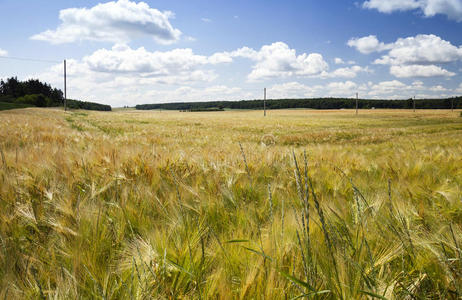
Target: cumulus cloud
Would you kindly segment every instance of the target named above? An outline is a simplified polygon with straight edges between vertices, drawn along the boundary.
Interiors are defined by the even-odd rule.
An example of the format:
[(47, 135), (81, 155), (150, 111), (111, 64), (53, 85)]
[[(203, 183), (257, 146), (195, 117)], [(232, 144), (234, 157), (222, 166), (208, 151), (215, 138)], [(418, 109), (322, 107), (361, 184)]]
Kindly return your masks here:
[[(370, 36), (358, 39), (353, 39), (349, 41), (349, 45), (357, 48), (360, 52), (364, 53), (379, 52), (388, 50), (388, 53), (375, 60), (374, 64), (390, 65), (390, 73), (395, 76), (400, 78), (413, 77), (453, 76), (456, 74), (449, 71), (436, 64), (448, 63), (462, 60), (462, 47), (453, 45), (448, 41), (444, 40), (437, 36), (432, 34), (428, 35), (422, 34), (414, 37), (400, 38), (392, 43), (386, 44), (380, 41), (374, 36)], [(355, 43), (360, 40), (369, 40), (374, 41), (369, 43), (370, 47), (363, 46), (368, 43)]]
[[(261, 90), (250, 90), (225, 85), (221, 82), (217, 83), (217, 65), (230, 63), (237, 58), (249, 59), (253, 67), (247, 78), (251, 80), (266, 79), (288, 80), (289, 82), (272, 85), (269, 80), (268, 98), (305, 97), (353, 97), (357, 91), (365, 97), (388, 98), (405, 98), (411, 95), (432, 95), (438, 98), (455, 92), (440, 85), (427, 87), (420, 81), (416, 81), (410, 85), (397, 80), (366, 84), (352, 81), (358, 74), (372, 72), (368, 68), (355, 65), (345, 65), (331, 71), (320, 54), (298, 54), (286, 44), (280, 42), (263, 46), (258, 51), (246, 46), (233, 51), (201, 55), (188, 48), (165, 51), (149, 51), (143, 47), (133, 48), (121, 43), (107, 49), (100, 49), (78, 60), (68, 59), (68, 94), (74, 98), (107, 103), (113, 105), (132, 105), (138, 103), (148, 103), (182, 101), (232, 100), (261, 98)], [(433, 64), (390, 64), (391, 72), (396, 77), (403, 78), (420, 76), (453, 76), (454, 74)], [(62, 85), (62, 65), (60, 64), (40, 74), (35, 74), (30, 77), (39, 78), (58, 87)], [(315, 79), (347, 78), (349, 80), (310, 85), (295, 81)], [(385, 55), (392, 59), (397, 59), (390, 54), (394, 47)], [(434, 56), (436, 61), (441, 60), (438, 56)]]
[(59, 16), (61, 23), (56, 30), (47, 30), (31, 37), (31, 39), (45, 41), (55, 44), (69, 43), (86, 40), (97, 41), (120, 42), (126, 42), (135, 37), (150, 36), (159, 43), (168, 44), (179, 40), (182, 32), (172, 26), (169, 19), (174, 18), (174, 13), (167, 11), (160, 11), (143, 2), (136, 3), (129, 0), (119, 0), (96, 5), (90, 8), (72, 8), (61, 10)]
[(277, 42), (270, 45), (265, 45), (258, 51), (246, 46), (230, 52), (218, 52), (208, 56), (194, 54), (191, 49), (176, 49), (164, 52), (149, 52), (144, 48), (132, 49), (124, 44), (117, 44), (111, 49), (101, 49), (84, 58), (83, 62), (93, 71), (115, 73), (143, 73), (143, 77), (161, 77), (173, 74), (185, 74), (207, 65), (213, 65), (232, 62), (234, 58), (246, 58), (256, 62), (248, 76), (248, 80), (252, 81), (264, 79), (281, 78), (296, 76), (302, 76), (326, 78), (355, 78), (359, 72), (370, 72), (367, 68), (355, 66), (340, 68), (329, 74), (328, 65), (324, 60), (321, 54), (313, 53), (309, 54), (305, 53), (297, 55), (295, 50), (290, 48), (286, 43)]
[(407, 85), (400, 81), (396, 80), (391, 80), (393, 81), (383, 81), (375, 84), (371, 83), (369, 83), (368, 87), (369, 89), (367, 93), (368, 96), (375, 97), (379, 97), (390, 96), (399, 94), (403, 94), (403, 91), (407, 89), (409, 87)]
[(446, 76), (450, 77), (451, 76), (455, 76), (456, 74), (440, 67), (435, 65), (401, 65), (397, 66), (390, 66), (390, 73), (395, 76), (399, 78), (423, 77), (429, 77)]
[(420, 1), (412, 0), (370, 0), (363, 3), (363, 7), (369, 9), (375, 9), (383, 13), (391, 13), (395, 11), (404, 11), (416, 9), (421, 7)]
[(205, 88), (198, 88), (186, 86), (170, 90), (153, 90), (149, 91), (144, 94), (144, 99), (150, 99), (145, 103), (152, 103), (173, 102), (182, 102), (205, 101), (228, 100), (233, 100), (258, 97), (253, 93), (246, 92), (238, 87), (229, 87), (225, 85), (216, 85)]
[(244, 57), (256, 61), (252, 71), (248, 76), (248, 79), (252, 81), (257, 80), (279, 77), (300, 76), (313, 76), (318, 75), (328, 70), (328, 65), (321, 54), (315, 53), (304, 53), (297, 56), (295, 49), (291, 49), (288, 45), (282, 42), (276, 42), (270, 45), (263, 45), (259, 51), (246, 47), (244, 47), (230, 53), (228, 54), (233, 57)]
[(415, 81), (410, 84), (405, 84), (404, 82), (396, 80), (386, 81), (379, 82), (375, 84), (371, 83), (368, 84), (368, 88), (367, 95), (372, 98), (404, 99), (408, 99), (414, 96), (421, 98), (433, 98), (448, 97), (453, 96), (457, 94), (457, 90), (444, 87), (441, 85), (430, 86), (426, 85), (421, 81)]
[(319, 77), (324, 78), (353, 78), (357, 77), (358, 73), (364, 72), (365, 73), (371, 73), (372, 71), (367, 67), (362, 67), (355, 65), (356, 66), (349, 67), (339, 68), (329, 73), (327, 72), (324, 73)]
[(233, 61), (232, 57), (229, 53), (225, 52), (219, 52), (215, 53), (209, 57), (208, 58), (208, 62), (212, 64), (226, 63), (230, 63)]
[(395, 65), (402, 64), (418, 64), (441, 63), (445, 63), (462, 60), (462, 47), (453, 46), (449, 41), (444, 40), (434, 34), (426, 35), (422, 34), (414, 37), (400, 38), (395, 42), (391, 44), (389, 44), (391, 49), (388, 54), (375, 62), (378, 64), (391, 64)]
[(306, 97), (314, 97), (318, 95), (323, 90), (323, 86), (320, 85), (310, 86), (305, 85), (298, 82), (294, 81), (280, 84), (276, 84), (266, 90), (271, 99), (291, 98)]
[(458, 88), (450, 89), (441, 85), (429, 86), (425, 85), (422, 81), (414, 81), (408, 84), (398, 80), (376, 82), (360, 83), (349, 81), (344, 81), (332, 82), (324, 84), (310, 85), (294, 81), (281, 84), (275, 84), (267, 90), (269, 98), (275, 99), (280, 98), (320, 97), (345, 97), (350, 98), (355, 97), (356, 92), (359, 92), (360, 97), (368, 98), (387, 99), (407, 99), (414, 96), (421, 98), (427, 97), (432, 98), (447, 97), (457, 95), (462, 93), (462, 83)]
[(358, 89), (358, 85), (354, 82), (350, 81), (346, 81), (344, 82), (334, 82), (327, 84), (327, 86), (328, 92), (330, 96), (345, 97), (351, 97), (356, 93)]
[[(462, 83), (457, 89), (449, 89), (441, 85), (427, 86), (422, 81), (415, 81), (409, 84), (396, 80), (365, 84), (349, 81), (339, 81), (322, 84), (311, 85), (295, 81), (272, 85), (267, 90), (268, 99), (297, 98), (328, 97), (339, 97), (354, 98), (357, 92), (359, 92), (360, 97), (368, 98), (387, 99), (408, 99), (414, 96), (418, 98), (434, 98), (455, 96), (462, 93)], [(199, 99), (206, 101), (221, 99), (235, 100), (240, 99), (254, 99), (261, 98), (261, 91), (256, 91), (250, 92), (240, 88), (222, 85), (218, 85), (203, 89), (188, 87), (183, 87), (169, 91), (152, 91), (147, 93), (152, 101), (152, 103), (156, 102), (177, 101), (196, 101)]]
[(335, 58), (334, 60), (335, 64), (344, 64), (346, 63), (342, 60), (344, 59), (339, 58)]
[(297, 82), (293, 81), (285, 83), (281, 84), (276, 84), (269, 88), (267, 91), (268, 96), (272, 99), (283, 98), (297, 98), (324, 97), (353, 97), (357, 91), (362, 89), (363, 87), (354, 82), (350, 81), (340, 82), (333, 82), (322, 85), (315, 85), (311, 86)]
[(406, 11), (419, 9), (425, 17), (431, 17), (440, 14), (446, 15), (450, 19), (455, 20), (459, 22), (462, 21), (462, 1), (458, 0), (368, 0), (363, 3), (363, 7), (369, 9), (375, 9), (383, 13), (391, 13), (395, 11)]
[[(114, 89), (122, 89), (126, 90), (135, 88), (143, 90), (153, 86), (173, 86), (178, 85), (183, 86), (187, 85), (205, 83), (209, 84), (217, 78), (215, 71), (209, 67), (228, 61), (227, 56), (222, 57), (219, 53), (209, 56), (197, 55), (190, 49), (176, 49), (168, 51), (149, 51), (142, 47), (133, 49), (124, 44), (118, 44), (109, 49), (100, 49), (85, 57), (80, 60), (69, 59), (67, 63), (68, 87), (69, 94), (88, 99), (99, 100), (93, 95), (97, 94), (114, 96)], [(59, 86), (62, 80), (62, 65), (56, 65), (45, 72), (32, 76)]]
[[(201, 101), (224, 100), (255, 99), (259, 96), (252, 92), (244, 91), (240, 88), (217, 84), (212, 84), (217, 75), (213, 72), (201, 69), (193, 69), (187, 72), (170, 73), (160, 76), (146, 77), (144, 73), (102, 72), (93, 70), (86, 62), (72, 59), (67, 61), (68, 67), (68, 95), (73, 98), (110, 104), (114, 106), (132, 105), (144, 103), (155, 103), (181, 101)], [(28, 78), (39, 78), (59, 88), (62, 84), (62, 65), (55, 65), (44, 72), (37, 74), (33, 74)], [(200, 86), (206, 84), (205, 88)]]
[(8, 52), (7, 51), (0, 48), (0, 56), (7, 56), (8, 54)]
[[(214, 83), (215, 74), (204, 69), (205, 66), (211, 64), (191, 66), (189, 71), (177, 71), (173, 69), (165, 74), (155, 76), (149, 75), (150, 70), (146, 73), (134, 73), (135, 68), (122, 67), (120, 72), (115, 66), (104, 69), (93, 69), (89, 59), (75, 60), (69, 59), (68, 64), (68, 95), (73, 98), (110, 104), (114, 106), (132, 105), (143, 103), (153, 103), (183, 101), (200, 101), (254, 99), (261, 98), (261, 90), (250, 89)], [(357, 91), (362, 97), (379, 98), (396, 98), (405, 99), (415, 95), (419, 97), (442, 97), (461, 93), (459, 88), (459, 92), (445, 87), (441, 85), (427, 86), (421, 81), (415, 81), (411, 84), (396, 80), (365, 84), (347, 80), (348, 81), (329, 82), (322, 84), (310, 84), (292, 81), (286, 83), (270, 85), (267, 91), (268, 98), (309, 97), (353, 97)], [(33, 74), (29, 78), (39, 78), (59, 88), (62, 84), (62, 64), (54, 66), (42, 74)]]
[(225, 62), (230, 62), (229, 57), (218, 52), (210, 57), (201, 55), (194, 54), (192, 49), (175, 49), (163, 52), (159, 51), (152, 52), (148, 51), (143, 47), (137, 49), (133, 49), (124, 44), (118, 44), (109, 49), (99, 49), (92, 54), (83, 58), (83, 62), (91, 71), (111, 73), (132, 73), (141, 74), (145, 77), (159, 77), (173, 75), (185, 74), (197, 70), (198, 67), (206, 65), (212, 65)]
[(358, 51), (364, 54), (369, 54), (373, 52), (380, 52), (385, 50), (390, 49), (391, 45), (380, 42), (379, 41), (375, 35), (370, 35), (365, 37), (359, 38), (354, 38), (350, 39), (347, 43), (348, 46), (356, 48)]
[[(200, 82), (211, 82), (217, 78), (214, 65), (232, 63), (235, 58), (246, 58), (255, 62), (250, 73), (247, 77), (249, 81), (264, 79), (295, 77), (336, 78), (334, 77), (353, 78), (360, 72), (367, 72), (367, 68), (355, 66), (340, 68), (329, 74), (328, 65), (320, 54), (314, 53), (309, 54), (305, 53), (299, 55), (285, 43), (278, 42), (270, 45), (266, 45), (257, 51), (246, 46), (230, 52), (217, 52), (209, 56), (196, 54), (192, 49), (175, 49), (167, 51), (149, 51), (143, 47), (134, 49), (125, 44), (116, 44), (110, 49), (100, 49), (85, 57), (80, 60), (68, 60), (68, 75), (84, 80), (88, 79), (95, 82), (112, 81), (107, 78), (115, 77), (124, 82), (131, 82), (135, 79), (138, 84), (158, 84), (181, 85)], [(61, 67), (57, 66), (56, 71)]]

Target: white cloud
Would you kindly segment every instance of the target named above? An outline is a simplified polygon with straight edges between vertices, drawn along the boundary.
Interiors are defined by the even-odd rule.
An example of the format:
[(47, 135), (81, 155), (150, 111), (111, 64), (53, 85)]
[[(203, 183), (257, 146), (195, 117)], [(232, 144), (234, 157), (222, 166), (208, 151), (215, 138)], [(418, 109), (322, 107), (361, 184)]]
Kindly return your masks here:
[(209, 57), (201, 55), (195, 55), (191, 49), (175, 49), (163, 52), (160, 51), (150, 52), (143, 47), (136, 49), (132, 49), (128, 46), (124, 44), (116, 44), (111, 50), (101, 49), (88, 56), (84, 57), (82, 61), (86, 64), (91, 71), (111, 73), (132, 73), (141, 74), (145, 77), (158, 77), (188, 73), (197, 70), (198, 67), (210, 64), (216, 64), (224, 62), (230, 62), (229, 57), (224, 54), (217, 53)]
[(213, 22), (212, 21), (212, 20), (208, 18), (201, 18), (201, 21), (207, 23)]
[(414, 37), (400, 38), (395, 42), (391, 44), (389, 53), (375, 62), (378, 64), (392, 64), (396, 65), (401, 64), (420, 64), (441, 63), (445, 63), (462, 60), (462, 47), (457, 47), (435, 35), (418, 35)]
[(258, 60), (258, 55), (259, 53), (253, 49), (248, 47), (242, 47), (228, 54), (233, 57), (241, 57), (248, 58), (254, 60)]
[(359, 72), (369, 72), (368, 68), (355, 66), (340, 68), (328, 74), (328, 65), (320, 54), (315, 53), (296, 55), (295, 49), (291, 49), (284, 43), (278, 42), (270, 45), (265, 45), (258, 51), (247, 47), (243, 47), (231, 52), (218, 52), (208, 56), (194, 54), (191, 49), (176, 49), (164, 52), (149, 52), (144, 48), (132, 49), (124, 44), (116, 44), (111, 50), (101, 49), (84, 58), (83, 61), (91, 71), (111, 73), (142, 73), (144, 77), (157, 77), (174, 76), (180, 74), (184, 75), (206, 65), (214, 65), (222, 63), (231, 63), (235, 57), (247, 58), (256, 62), (248, 76), (249, 80), (271, 79), (277, 77), (306, 76), (310, 77), (331, 78), (339, 77), (348, 78), (355, 78)]
[(390, 13), (396, 11), (404, 11), (416, 9), (421, 7), (421, 2), (414, 0), (370, 0), (363, 3), (364, 8), (372, 9), (376, 9), (383, 13)]
[(361, 72), (369, 73), (373, 72), (367, 67), (362, 67), (355, 65), (356, 66), (349, 67), (339, 68), (329, 73), (327, 72), (324, 73), (319, 77), (324, 78), (353, 78), (357, 77), (357, 74)]
[(388, 89), (388, 90), (405, 88), (406, 86), (405, 84), (400, 81), (396, 80), (391, 80), (393, 81), (383, 81), (373, 86), (373, 89)]
[(187, 86), (181, 87), (171, 90), (151, 90), (144, 94), (143, 98), (146, 99), (144, 103), (158, 103), (173, 102), (171, 101), (177, 102), (209, 101), (230, 100), (236, 100), (248, 97), (253, 98), (257, 97), (252, 93), (248, 93), (237, 87), (230, 87), (223, 85), (215, 85), (205, 88), (196, 88)]
[(282, 42), (276, 42), (270, 45), (264, 45), (258, 52), (246, 46), (230, 53), (231, 56), (236, 57), (244, 57), (256, 61), (252, 71), (248, 76), (250, 81), (278, 77), (301, 76), (313, 76), (318, 75), (328, 70), (328, 64), (324, 60), (321, 54), (315, 53), (308, 54), (304, 53), (297, 56), (295, 49), (291, 49), (288, 45)]
[[(171, 92), (172, 86), (184, 86), (205, 83), (209, 84), (217, 78), (215, 71), (209, 67), (229, 61), (229, 57), (221, 53), (217, 53), (210, 56), (197, 55), (190, 49), (176, 49), (164, 52), (158, 51), (151, 52), (142, 47), (135, 49), (123, 44), (118, 44), (109, 49), (100, 49), (80, 60), (67, 59), (68, 91), (70, 97), (123, 105), (135, 103), (136, 95), (143, 98), (154, 90), (169, 89), (163, 92), (164, 100), (173, 101), (176, 94)], [(58, 64), (40, 74), (35, 74), (31, 77), (38, 78), (59, 87), (62, 81), (62, 65)], [(205, 88), (200, 90), (207, 91), (212, 95), (212, 90)], [(194, 99), (192, 94), (190, 100), (201, 100), (200, 96)], [(226, 94), (223, 90), (222, 94)]]
[(435, 65), (395, 65), (390, 67), (390, 73), (395, 76), (399, 78), (423, 77), (428, 77), (445, 76), (449, 77), (457, 75), (456, 74), (440, 67)]
[(230, 63), (233, 61), (232, 57), (229, 53), (225, 52), (219, 52), (215, 53), (209, 57), (208, 58), (208, 62), (212, 64), (225, 63)]
[[(285, 44), (280, 42), (264, 46), (258, 51), (245, 47), (229, 52), (218, 52), (209, 56), (196, 54), (190, 49), (175, 49), (168, 51), (149, 51), (142, 47), (134, 49), (125, 44), (116, 44), (110, 49), (100, 49), (85, 57), (80, 60), (68, 60), (68, 77), (77, 95), (84, 95), (92, 94), (91, 90), (101, 90), (113, 88), (136, 86), (143, 89), (156, 85), (177, 85), (182, 86), (213, 82), (217, 77), (214, 65), (232, 62), (234, 58), (239, 57), (247, 58), (256, 63), (247, 78), (251, 80), (287, 77), (291, 76), (318, 77), (327, 72), (328, 66), (319, 53), (296, 55), (295, 50), (290, 48)], [(38, 76), (44, 80), (60, 85), (62, 65), (58, 65), (48, 71)], [(359, 72), (362, 68), (355, 66), (349, 72)], [(331, 77), (343, 76), (351, 77), (354, 75), (345, 75), (337, 73)]]
[(339, 57), (335, 58), (334, 59), (334, 63), (339, 65), (342, 64), (355, 65), (356, 63), (356, 62), (352, 60), (346, 61), (345, 61), (341, 58), (337, 58)]
[(353, 97), (358, 90), (362, 88), (355, 83), (351, 81), (339, 82), (332, 82), (327, 84), (321, 85), (317, 85), (309, 86), (295, 81), (281, 84), (276, 84), (269, 88), (267, 92), (268, 96), (272, 99), (293, 98), (302, 98), (325, 97)]
[(462, 94), (462, 82), (455, 91), (456, 93), (461, 94)]
[(184, 36), (184, 40), (190, 42), (195, 42), (197, 39), (191, 36)]
[(8, 54), (8, 52), (7, 51), (0, 48), (0, 56), (7, 56)]
[[(314, 53), (310, 54), (304, 53), (297, 55), (296, 51), (284, 43), (279, 42), (265, 45), (258, 50), (246, 47), (228, 52), (219, 52), (206, 55), (195, 54), (192, 49), (175, 49), (167, 51), (149, 51), (143, 47), (132, 48), (125, 44), (116, 44), (111, 48), (98, 50), (79, 60), (68, 60), (68, 94), (70, 98), (107, 103), (113, 105), (132, 105), (138, 103), (153, 103), (177, 101), (200, 101), (254, 99), (261, 98), (261, 90), (240, 88), (226, 85), (223, 82), (233, 82), (233, 77), (221, 82), (217, 81), (217, 65), (231, 63), (234, 59), (241, 58), (249, 59), (253, 67), (247, 79), (252, 80), (263, 79), (268, 80), (268, 98), (309, 97), (353, 97), (357, 91), (364, 97), (385, 98), (405, 98), (411, 95), (431, 95), (438, 97), (455, 93), (454, 89), (449, 89), (442, 85), (426, 86), (420, 81), (415, 81), (411, 84), (396, 80), (366, 84), (352, 80), (362, 72), (366, 73), (373, 72), (366, 67), (355, 65), (344, 65), (331, 71), (321, 55)], [(391, 73), (397, 77), (436, 76), (450, 76), (454, 74), (434, 64), (391, 64)], [(31, 76), (50, 83), (59, 88), (62, 84), (62, 65), (60, 64), (42, 73)], [(343, 81), (309, 85), (295, 80), (310, 80), (314, 79), (348, 78)], [(272, 85), (274, 78), (279, 82), (285, 79), (290, 82)], [(390, 54), (394, 48), (386, 56), (398, 60)]]
[(449, 90), (441, 85), (437, 85), (437, 86), (430, 87), (429, 90), (435, 92), (445, 92)]
[(359, 38), (354, 38), (350, 39), (347, 43), (348, 46), (356, 48), (358, 51), (364, 54), (369, 54), (373, 52), (380, 52), (386, 50), (390, 48), (390, 45), (384, 44), (383, 42), (379, 42), (376, 36), (374, 35), (370, 35), (365, 37)]
[(406, 11), (418, 9), (427, 17), (431, 17), (440, 14), (444, 14), (450, 19), (455, 20), (459, 22), (462, 21), (462, 1), (458, 0), (368, 0), (363, 3), (363, 7), (369, 9), (375, 9), (383, 13), (391, 13), (395, 11)]
[(454, 62), (462, 60), (462, 46), (457, 47), (435, 35), (426, 35), (422, 34), (414, 37), (400, 38), (392, 43), (386, 44), (380, 41), (374, 36), (370, 36), (358, 39), (353, 39), (348, 42), (350, 46), (356, 47), (360, 52), (365, 53), (378, 52), (388, 50), (387, 54), (374, 61), (374, 64), (390, 65), (390, 73), (398, 78), (419, 77), (448, 76), (454, 76), (455, 74), (436, 64), (440, 64)]
[(181, 34), (180, 30), (173, 28), (169, 20), (174, 17), (174, 13), (167, 11), (162, 12), (156, 9), (152, 8), (147, 4), (143, 2), (136, 3), (129, 0), (119, 0), (116, 2), (112, 1), (89, 8), (72, 8), (61, 10), (59, 16), (61, 23), (56, 30), (48, 30), (30, 37), (32, 39), (46, 41), (55, 44), (68, 43), (87, 40), (98, 41), (121, 42), (126, 42), (136, 37), (149, 36), (158, 42), (164, 44), (172, 43), (180, 39)]
[(425, 15), (430, 17), (439, 14), (443, 14), (447, 15), (451, 19), (460, 22), (462, 21), (462, 1), (458, 0), (429, 0), (424, 7), (423, 11)]
[(370, 84), (369, 86), (369, 90), (367, 94), (368, 96), (375, 97), (383, 97), (386, 95), (395, 95), (400, 93), (408, 87), (403, 82), (396, 80), (392, 80), (394, 81), (386, 81), (380, 82), (376, 84)]
[(369, 83), (367, 94), (367, 96), (372, 98), (399, 99), (408, 99), (414, 96), (421, 98), (435, 98), (448, 97), (453, 96), (457, 94), (457, 89), (449, 89), (441, 85), (431, 86), (427, 86), (421, 81), (415, 81), (410, 84), (406, 84), (402, 82), (397, 80), (391, 81), (385, 81), (377, 83), (378, 84)]
[(267, 94), (271, 99), (292, 98), (306, 97), (306, 98), (310, 97), (314, 97), (319, 94), (323, 90), (323, 86), (319, 85), (313, 86), (308, 86), (297, 82), (291, 81), (293, 82), (289, 82), (281, 84), (276, 84), (271, 87), (267, 90)]
[[(253, 93), (247, 92), (238, 87), (230, 87), (211, 83), (217, 76), (212, 72), (200, 69), (192, 71), (168, 74), (156, 77), (145, 77), (143, 73), (139, 74), (135, 73), (99, 72), (92, 70), (84, 61), (68, 60), (68, 94), (70, 98), (109, 104), (115, 106), (133, 105), (145, 103), (177, 102), (252, 99), (258, 97)], [(29, 78), (39, 78), (57, 87), (62, 87), (62, 65), (56, 65), (42, 73), (29, 76)], [(207, 87), (199, 87), (205, 83)]]
[(343, 97), (351, 97), (356, 93), (358, 89), (358, 85), (354, 82), (350, 81), (347, 81), (343, 82), (334, 82), (327, 84), (328, 95), (330, 96)]
[[(249, 89), (221, 84), (211, 84), (216, 76), (213, 71), (204, 70), (205, 65), (191, 67), (190, 71), (176, 71), (172, 69), (170, 73), (157, 76), (148, 76), (144, 73), (132, 73), (131, 67), (129, 73), (116, 71), (114, 72), (107, 70), (103, 72), (92, 70), (86, 60), (79, 61), (70, 59), (68, 63), (68, 94), (70, 98), (105, 103), (115, 106), (131, 105), (145, 103), (178, 102), (253, 99), (261, 98), (261, 90)], [(387, 99), (392, 98), (406, 99), (415, 95), (419, 97), (440, 97), (462, 93), (462, 84), (458, 92), (454, 89), (449, 89), (441, 85), (427, 86), (421, 81), (415, 81), (409, 84), (397, 80), (375, 83), (371, 82), (367, 85), (347, 80), (343, 81), (311, 85), (294, 81), (270, 86), (267, 91), (268, 98), (321, 97), (354, 97), (357, 91), (362, 97)], [(34, 78), (39, 78), (57, 87), (62, 87), (62, 64), (53, 67), (46, 72), (29, 77)]]
[(448, 97), (462, 93), (462, 83), (457, 89), (449, 89), (441, 85), (431, 86), (426, 86), (422, 81), (415, 81), (409, 84), (396, 80), (391, 81), (384, 81), (376, 83), (370, 82), (367, 84), (362, 84), (351, 81), (337, 82), (332, 82), (322, 85), (309, 85), (293, 81), (286, 83), (274, 85), (268, 89), (268, 95), (270, 99), (293, 98), (333, 97), (340, 97), (353, 98), (358, 91), (360, 97), (380, 99), (407, 99), (416, 96), (419, 98), (431, 98)]

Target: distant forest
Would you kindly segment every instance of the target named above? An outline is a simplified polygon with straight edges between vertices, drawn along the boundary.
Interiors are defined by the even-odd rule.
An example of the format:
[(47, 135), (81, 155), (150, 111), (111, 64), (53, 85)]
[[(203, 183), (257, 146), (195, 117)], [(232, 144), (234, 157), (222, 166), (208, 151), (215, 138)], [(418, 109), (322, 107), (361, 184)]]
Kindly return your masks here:
[[(63, 92), (56, 88), (52, 88), (48, 83), (43, 83), (36, 79), (30, 79), (26, 81), (20, 81), (15, 77), (10, 77), (6, 81), (0, 80), (0, 109), (7, 109), (29, 107), (56, 107), (64, 105), (64, 99)], [(67, 107), (71, 109), (80, 109), (106, 111), (111, 111), (111, 106), (97, 103), (67, 99)]]
[[(227, 101), (176, 103), (148, 104), (136, 105), (136, 109), (141, 110), (150, 110), (157, 109), (172, 110), (195, 111), (214, 111), (228, 109), (263, 109), (264, 104), (264, 100), (243, 100), (239, 101)], [(356, 99), (346, 98), (313, 98), (309, 99), (287, 99), (267, 100), (266, 105), (267, 109), (290, 109), (299, 108), (322, 109), (354, 109), (356, 106)], [(413, 99), (403, 100), (384, 100), (358, 99), (358, 107), (361, 109), (383, 108), (396, 109), (413, 109)], [(462, 108), (462, 97), (454, 97), (443, 99), (421, 99), (415, 100), (416, 109), (441, 109)]]

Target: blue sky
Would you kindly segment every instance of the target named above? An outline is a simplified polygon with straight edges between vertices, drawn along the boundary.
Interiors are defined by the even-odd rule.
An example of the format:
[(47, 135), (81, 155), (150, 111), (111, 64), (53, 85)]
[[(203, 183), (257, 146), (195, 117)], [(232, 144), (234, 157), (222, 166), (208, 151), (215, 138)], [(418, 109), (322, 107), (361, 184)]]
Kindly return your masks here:
[[(462, 94), (462, 0), (268, 1), (140, 1), (132, 0), (104, 1), (33, 0), (0, 0), (0, 79), (18, 75), (18, 79), (38, 78), (62, 89), (62, 64), (57, 62), (67, 59), (68, 65), (68, 97), (90, 101), (96, 101), (116, 106), (163, 102), (255, 99), (262, 97), (263, 87), (268, 88), (268, 98), (303, 97), (353, 97), (356, 93), (365, 98), (405, 99), (412, 97), (446, 97)], [(31, 58), (48, 61), (22, 61), (13, 58)]]

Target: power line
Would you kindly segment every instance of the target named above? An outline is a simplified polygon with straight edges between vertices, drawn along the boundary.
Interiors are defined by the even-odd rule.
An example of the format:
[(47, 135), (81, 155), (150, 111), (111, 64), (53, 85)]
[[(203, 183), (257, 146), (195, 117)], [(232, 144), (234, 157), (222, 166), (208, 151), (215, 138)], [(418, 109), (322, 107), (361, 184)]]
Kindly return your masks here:
[(36, 62), (53, 63), (63, 63), (60, 61), (48, 60), (42, 59), (28, 58), (20, 57), (4, 56), (0, 56), (0, 59), (9, 59), (13, 60), (28, 61)]

